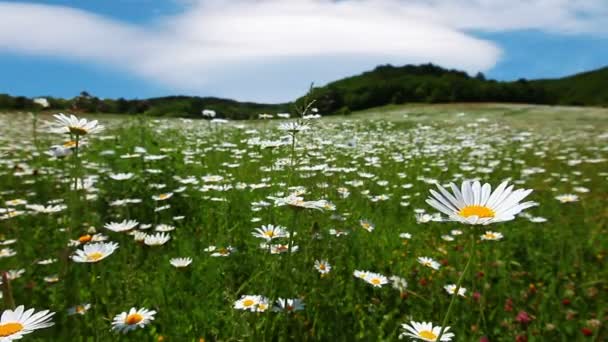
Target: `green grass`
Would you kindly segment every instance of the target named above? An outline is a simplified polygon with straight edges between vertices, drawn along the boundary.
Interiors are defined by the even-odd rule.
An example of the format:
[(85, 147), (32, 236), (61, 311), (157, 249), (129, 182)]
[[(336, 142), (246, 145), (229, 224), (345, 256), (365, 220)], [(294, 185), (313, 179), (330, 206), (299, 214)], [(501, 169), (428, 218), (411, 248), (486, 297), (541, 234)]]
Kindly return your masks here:
[[(203, 121), (96, 116), (109, 129), (91, 138), (78, 154), (59, 161), (42, 154), (51, 145), (60, 143), (66, 136), (40, 132), (34, 144), (30, 120), (10, 114), (0, 115), (0, 204), (19, 198), (36, 205), (61, 200), (68, 208), (56, 214), (31, 214), (22, 206), (14, 207), (25, 213), (0, 221), (1, 239), (18, 239), (11, 247), (18, 254), (0, 259), (0, 270), (25, 269), (24, 275), (10, 282), (16, 305), (55, 311), (54, 326), (25, 336), (28, 340), (77, 341), (172, 341), (293, 341), (392, 341), (402, 332), (400, 325), (411, 320), (441, 324), (451, 299), (442, 286), (456, 282), (469, 257), (469, 240), (477, 241), (472, 265), (463, 282), (468, 297), (457, 298), (448, 324), (458, 341), (476, 341), (486, 335), (490, 341), (513, 341), (518, 336), (527, 336), (529, 341), (588, 341), (580, 329), (590, 328), (598, 342), (607, 338), (605, 320), (608, 297), (606, 181), (606, 110), (548, 107), (465, 104), (461, 105), (389, 107), (348, 116), (323, 119), (297, 138), (295, 169), (290, 168), (290, 146), (270, 150), (247, 144), (248, 138), (279, 139), (278, 122), (246, 122), (214, 127)], [(417, 223), (415, 209), (436, 212), (425, 201), (435, 180), (442, 184), (475, 178), (496, 185), (508, 178), (519, 188), (534, 189), (528, 199), (540, 204), (524, 212), (548, 221), (536, 224), (525, 217), (484, 227), (447, 222)], [(67, 242), (83, 236), (91, 227), (121, 246), (110, 256), (93, 265), (66, 261)], [(151, 248), (134, 242), (131, 236), (102, 228), (106, 223), (132, 219), (144, 224), (164, 224), (176, 226), (167, 245)], [(245, 294), (302, 299), (306, 309), (292, 314), (268, 311), (256, 313), (233, 309), (234, 302)], [(263, 224), (281, 225), (294, 232), (298, 252), (274, 255), (259, 247), (261, 241), (250, 234)], [(252, 202), (273, 202), (268, 196), (286, 195), (296, 186), (306, 187), (306, 200), (325, 199), (335, 204), (336, 211), (297, 210), (272, 205), (252, 211)], [(147, 327), (122, 335), (110, 332), (112, 317), (132, 307), (145, 307), (159, 312)], [(405, 294), (387, 284), (378, 289), (353, 276), (355, 269), (402, 277), (409, 283)], [(578, 202), (561, 204), (554, 196), (575, 192), (577, 186), (587, 188)], [(96, 176), (95, 186), (85, 191), (70, 191), (71, 181)], [(213, 257), (204, 249), (211, 245), (236, 248), (229, 257)], [(120, 158), (133, 153), (136, 147), (144, 147), (149, 155), (163, 155), (165, 159)], [(172, 267), (168, 260), (174, 257), (192, 257), (193, 263), (183, 271)], [(437, 271), (421, 266), (415, 258), (430, 256), (444, 265)], [(317, 259), (326, 259), (333, 268), (324, 278), (312, 267)], [(67, 309), (83, 302), (93, 306), (85, 315), (67, 316)], [(502, 241), (480, 241), (478, 237), (488, 229), (505, 234)], [(109, 173), (132, 172), (135, 178), (123, 181), (111, 180)], [(534, 318), (526, 326), (515, 321), (522, 310)], [(142, 201), (123, 206), (110, 206), (112, 201), (129, 198)], [(151, 196), (171, 192), (175, 194), (167, 201), (155, 202)], [(372, 233), (361, 228), (361, 218), (375, 223)], [(175, 177), (196, 177), (198, 184), (182, 184)], [(449, 242), (441, 238), (455, 229), (464, 231)], [(347, 230), (350, 235), (338, 237), (329, 234), (330, 229)], [(204, 182), (201, 176), (222, 175), (220, 182)], [(36, 261), (51, 258), (59, 259), (51, 265), (38, 265)], [(46, 283), (44, 276), (59, 275), (58, 283)], [(342, 199), (337, 188), (348, 188), (350, 196)], [(605, 327), (594, 328), (592, 319), (599, 319)], [(410, 240), (399, 238), (405, 231), (413, 235)], [(377, 195), (387, 195), (387, 200), (372, 201)], [(155, 213), (155, 208), (167, 204), (171, 207)], [(266, 187), (252, 189), (251, 185), (264, 183)]]

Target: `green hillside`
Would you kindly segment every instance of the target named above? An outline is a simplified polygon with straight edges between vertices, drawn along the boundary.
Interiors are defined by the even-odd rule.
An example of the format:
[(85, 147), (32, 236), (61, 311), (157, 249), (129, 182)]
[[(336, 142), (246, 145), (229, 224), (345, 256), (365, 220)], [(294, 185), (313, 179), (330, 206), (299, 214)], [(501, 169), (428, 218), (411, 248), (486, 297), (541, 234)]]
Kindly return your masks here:
[(374, 70), (333, 82), (313, 90), (313, 97), (318, 99), (317, 105), (323, 113), (346, 113), (391, 104), (414, 103), (488, 102), (523, 103), (536, 104), (585, 105), (604, 106), (608, 104), (608, 68), (598, 70), (559, 79), (530, 81), (523, 79), (512, 82), (500, 82), (493, 80), (487, 80), (482, 73), (472, 77), (462, 71), (446, 69), (430, 64), (416, 66), (410, 65), (399, 67), (388, 65), (378, 66)]
[[(462, 71), (446, 69), (432, 64), (396, 66), (388, 65), (378, 66), (374, 70), (332, 82), (322, 87), (313, 88), (308, 98), (316, 99), (315, 105), (322, 114), (345, 114), (356, 111), (393, 104), (416, 103), (483, 103), (490, 102), (590, 106), (608, 106), (608, 67), (558, 79), (528, 80), (522, 79), (511, 82), (502, 82), (486, 79), (483, 74), (471, 76)], [(199, 117), (203, 109), (211, 109), (217, 112), (219, 117), (234, 119), (247, 119), (254, 118), (261, 113), (289, 112), (295, 103), (273, 104), (261, 104), (209, 97), (173, 96), (145, 99), (100, 99), (83, 91), (79, 96), (69, 99), (47, 97), (50, 104), (49, 110), (94, 113), (143, 114), (153, 116)], [(39, 109), (32, 99), (0, 94), (0, 110), (21, 111), (29, 111)], [(301, 106), (305, 97), (295, 100), (296, 105)]]

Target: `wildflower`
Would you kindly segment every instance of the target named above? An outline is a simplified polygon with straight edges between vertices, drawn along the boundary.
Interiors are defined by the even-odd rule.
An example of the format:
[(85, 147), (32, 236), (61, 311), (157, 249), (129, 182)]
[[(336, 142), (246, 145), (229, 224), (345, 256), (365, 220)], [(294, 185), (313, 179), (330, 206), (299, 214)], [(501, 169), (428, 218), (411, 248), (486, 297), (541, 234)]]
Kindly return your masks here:
[(556, 199), (562, 203), (569, 203), (578, 201), (579, 199), (578, 195), (572, 194), (563, 194), (565, 195), (560, 195), (555, 197)]
[(316, 260), (314, 264), (314, 267), (317, 271), (323, 275), (328, 274), (331, 270), (332, 266), (325, 260)]
[[(408, 324), (402, 324), (402, 327), (405, 331), (399, 335), (400, 338), (404, 337), (408, 337), (424, 341), (433, 342), (437, 341), (442, 328), (439, 326), (435, 326), (435, 328), (431, 322), (416, 322), (412, 321)], [(454, 336), (454, 334), (450, 332), (446, 332), (450, 329), (450, 327), (446, 327), (442, 336), (441, 337), (440, 341), (451, 341)]]
[(514, 219), (516, 215), (525, 209), (537, 204), (534, 202), (529, 202), (519, 203), (533, 191), (520, 189), (513, 191), (513, 186), (508, 186), (508, 182), (502, 182), (492, 193), (490, 184), (481, 185), (478, 181), (472, 183), (468, 181), (464, 181), (460, 189), (453, 183), (450, 184), (453, 194), (450, 193), (437, 183), (437, 188), (441, 193), (431, 190), (432, 197), (425, 201), (431, 206), (448, 216), (450, 220), (456, 221), (467, 224), (480, 224), (484, 225), (492, 223), (507, 221)]
[(68, 309), (68, 315), (74, 315), (78, 314), (79, 315), (83, 315), (91, 308), (91, 304), (87, 303), (84, 303), (84, 304), (77, 305)]
[(393, 275), (389, 278), (392, 283), (392, 287), (402, 293), (406, 291), (408, 284), (407, 280), (398, 276)]
[(111, 173), (113, 174), (109, 174), (109, 177), (114, 180), (119, 180), (119, 181), (131, 179), (134, 175), (133, 173), (116, 173), (118, 174)]
[(275, 306), (273, 307), (273, 311), (282, 311), (290, 313), (293, 312), (303, 310), (305, 306), (303, 302), (299, 299), (288, 299), (278, 298), (275, 302)]
[(10, 309), (3, 311), (0, 321), (0, 341), (10, 341), (20, 339), (25, 335), (39, 329), (50, 327), (55, 324), (50, 320), (54, 313), (48, 310), (44, 310), (34, 314), (34, 309), (30, 309), (24, 312), (24, 306), (20, 304), (14, 311)]
[(487, 231), (482, 235), (481, 236), (481, 240), (488, 240), (495, 241), (500, 240), (503, 238), (503, 234), (497, 232)]
[(89, 134), (101, 132), (104, 128), (104, 126), (98, 124), (98, 120), (89, 121), (85, 118), (80, 119), (73, 115), (70, 115), (69, 117), (62, 113), (56, 114), (54, 116), (56, 120), (57, 130), (58, 133), (67, 133), (76, 135), (81, 136)]
[(110, 255), (118, 248), (118, 244), (113, 242), (107, 243), (99, 242), (101, 243), (88, 244), (84, 246), (82, 250), (76, 250), (76, 253), (71, 257), (73, 261), (83, 263), (93, 263), (98, 262), (104, 259)]
[(144, 239), (144, 243), (149, 246), (159, 246), (163, 245), (171, 239), (170, 235), (165, 233), (158, 233), (156, 234), (147, 235)]
[(261, 238), (270, 241), (276, 238), (286, 237), (290, 234), (281, 226), (265, 225), (260, 228), (256, 228), (252, 234), (255, 237)]
[(153, 199), (156, 201), (161, 201), (166, 200), (172, 197), (173, 195), (173, 193), (163, 193), (156, 196), (157, 195), (152, 196), (152, 200)]
[(431, 258), (425, 257), (419, 257), (418, 256), (417, 261), (424, 266), (437, 270), (439, 269), (441, 265), (436, 261)]
[(243, 295), (240, 299), (235, 302), (233, 308), (241, 310), (248, 310), (252, 312), (256, 312), (256, 311), (260, 312), (260, 305), (261, 307), (261, 311), (265, 311), (268, 306), (268, 301), (265, 297), (258, 295)]
[(381, 287), (386, 284), (388, 283), (388, 278), (383, 275), (376, 273), (370, 272), (366, 272), (365, 278), (361, 278), (364, 280), (368, 283), (375, 287)]
[[(445, 291), (449, 294), (452, 295), (456, 294), (456, 292), (457, 286), (454, 284), (449, 284), (444, 286)], [(459, 289), (458, 287), (458, 291), (457, 295), (462, 296), (460, 297), (465, 297), (465, 294), (467, 290), (466, 288), (460, 287)]]
[(115, 316), (112, 323), (112, 330), (124, 333), (134, 330), (138, 328), (143, 328), (153, 320), (156, 313), (156, 311), (150, 310), (143, 308), (137, 309), (134, 307), (127, 312), (123, 312)]
[(360, 220), (360, 224), (362, 228), (369, 232), (371, 232), (375, 229), (375, 225), (369, 221), (367, 220)]
[(192, 258), (186, 257), (188, 258), (173, 258), (170, 260), (170, 264), (175, 267), (178, 268), (184, 268), (188, 266), (192, 263)]
[(114, 222), (108, 223), (104, 225), (104, 228), (111, 230), (115, 232), (123, 232), (131, 230), (136, 227), (139, 223), (137, 221), (133, 220), (124, 220), (121, 222)]

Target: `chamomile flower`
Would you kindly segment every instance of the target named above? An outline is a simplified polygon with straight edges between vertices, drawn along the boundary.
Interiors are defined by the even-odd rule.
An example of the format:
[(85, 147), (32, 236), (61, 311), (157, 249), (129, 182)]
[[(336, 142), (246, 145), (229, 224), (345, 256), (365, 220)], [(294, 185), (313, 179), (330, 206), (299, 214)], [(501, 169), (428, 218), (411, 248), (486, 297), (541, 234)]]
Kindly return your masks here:
[(316, 260), (314, 264), (314, 268), (322, 275), (328, 274), (331, 271), (332, 267), (326, 260)]
[(104, 126), (98, 124), (98, 120), (89, 121), (85, 118), (80, 119), (73, 115), (70, 115), (69, 117), (62, 113), (56, 114), (54, 116), (56, 120), (56, 133), (65, 133), (77, 135), (81, 136), (101, 132), (104, 128)]
[(502, 234), (498, 232), (487, 231), (482, 235), (481, 236), (481, 240), (488, 240), (495, 241), (500, 240), (503, 238), (503, 234)]
[(368, 283), (375, 287), (381, 287), (386, 284), (388, 283), (388, 279), (384, 275), (376, 273), (371, 272), (367, 272), (364, 278), (361, 279), (365, 280)]
[(149, 324), (154, 318), (156, 311), (143, 308), (137, 309), (134, 307), (127, 312), (123, 312), (115, 316), (112, 323), (112, 330), (124, 333), (134, 330), (138, 328), (142, 328)]
[(133, 173), (111, 173), (113, 174), (109, 174), (109, 177), (114, 180), (122, 181), (123, 180), (127, 180), (131, 179), (134, 175)]
[(184, 268), (189, 266), (192, 262), (192, 258), (187, 257), (185, 258), (173, 258), (170, 260), (170, 264), (176, 268)]
[(83, 303), (85, 304), (80, 304), (75, 306), (68, 309), (68, 315), (83, 315), (91, 308), (91, 304), (89, 303)]
[(492, 193), (491, 185), (486, 183), (482, 186), (478, 180), (472, 183), (469, 181), (463, 181), (460, 189), (453, 183), (450, 184), (453, 194), (449, 192), (439, 184), (437, 184), (438, 191), (430, 190), (432, 196), (426, 202), (433, 207), (448, 216), (450, 220), (467, 224), (482, 225), (513, 220), (518, 213), (537, 204), (534, 202), (527, 202), (519, 203), (533, 191), (523, 189), (513, 190), (513, 185), (508, 186), (508, 182), (502, 182)]
[(14, 310), (8, 309), (2, 312), (0, 323), (0, 341), (7, 342), (14, 340), (21, 339), (25, 335), (31, 333), (36, 330), (49, 327), (55, 325), (51, 320), (54, 313), (46, 310), (34, 313), (34, 309), (25, 310), (24, 306), (20, 305)]
[[(430, 342), (437, 342), (441, 331), (441, 326), (433, 326), (433, 324), (429, 322), (416, 322), (412, 321), (408, 324), (402, 324), (402, 328), (404, 329), (404, 332), (400, 334), (399, 338), (406, 337), (411, 337), (409, 338)], [(442, 342), (451, 341), (454, 336), (454, 334), (450, 332), (446, 332), (451, 328), (446, 326), (440, 340)]]
[(152, 196), (152, 199), (156, 201), (163, 201), (168, 199), (172, 197), (173, 195), (173, 193), (163, 193), (161, 194)]
[(371, 232), (375, 229), (375, 225), (369, 221), (367, 220), (360, 220), (360, 226), (364, 229), (369, 232)]
[(259, 306), (261, 303), (262, 307), (267, 306), (268, 301), (265, 297), (258, 295), (244, 295), (234, 303), (233, 308), (241, 310), (247, 310), (253, 312), (259, 311)]
[(578, 195), (572, 194), (566, 194), (562, 195), (559, 195), (555, 197), (556, 199), (562, 203), (569, 203), (578, 201), (579, 199)]
[(128, 231), (133, 229), (139, 224), (137, 221), (133, 220), (124, 220), (121, 222), (111, 222), (104, 225), (104, 228), (111, 230), (115, 232), (123, 232)]
[(266, 225), (262, 225), (262, 228), (256, 228), (252, 234), (255, 237), (261, 238), (270, 241), (277, 238), (287, 237), (289, 234), (284, 227), (280, 226)]
[(305, 306), (303, 302), (299, 299), (288, 299), (278, 298), (275, 302), (275, 306), (273, 307), (273, 311), (278, 312), (285, 312), (292, 313), (292, 312), (304, 310)]
[(75, 254), (71, 256), (72, 260), (76, 262), (83, 263), (95, 263), (100, 261), (104, 259), (110, 255), (118, 248), (118, 244), (113, 242), (107, 243), (100, 242), (102, 243), (96, 243), (84, 245), (83, 250), (76, 250)]
[[(449, 284), (444, 286), (444, 289), (448, 294), (452, 295), (456, 294), (456, 292), (457, 286), (454, 284)], [(457, 294), (462, 297), (465, 297), (465, 294), (467, 290), (466, 288), (460, 287)]]
[(144, 243), (149, 246), (159, 246), (163, 245), (171, 239), (170, 235), (165, 233), (156, 233), (158, 234), (153, 234), (147, 235), (144, 239)]
[(439, 269), (441, 265), (436, 261), (431, 258), (425, 257), (419, 257), (418, 256), (417, 261), (424, 266), (437, 270)]

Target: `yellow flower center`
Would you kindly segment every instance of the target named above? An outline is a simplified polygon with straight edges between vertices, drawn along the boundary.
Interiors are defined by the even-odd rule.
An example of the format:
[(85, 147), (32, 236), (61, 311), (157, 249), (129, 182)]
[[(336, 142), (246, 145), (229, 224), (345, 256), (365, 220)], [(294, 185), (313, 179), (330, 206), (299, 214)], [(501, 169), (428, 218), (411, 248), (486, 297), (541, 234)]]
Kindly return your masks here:
[(104, 256), (102, 253), (98, 252), (94, 252), (87, 255), (87, 260), (95, 262), (95, 261), (99, 261)]
[(486, 233), (485, 236), (486, 239), (496, 239), (496, 235), (493, 233)]
[(92, 240), (92, 236), (88, 234), (84, 235), (80, 237), (79, 237), (78, 241), (81, 243), (86, 243)]
[(77, 307), (76, 305), (75, 312), (81, 314), (79, 313), (84, 313), (86, 310), (84, 306), (78, 305)]
[(161, 200), (163, 200), (168, 198), (170, 196), (167, 194), (161, 194), (157, 197)]
[(70, 133), (77, 135), (85, 135), (89, 132), (81, 127), (73, 126), (69, 126)]
[(143, 319), (143, 316), (137, 313), (135, 313), (127, 316), (126, 320), (125, 318), (125, 323), (129, 325), (132, 325), (140, 323)]
[(72, 148), (76, 146), (76, 142), (72, 140), (65, 142), (63, 145), (64, 148)]
[(379, 278), (373, 278), (372, 280), (371, 278), (371, 283), (375, 285), (379, 285), (381, 282)]
[(429, 340), (434, 341), (436, 340), (438, 336), (436, 335), (431, 331), (427, 330), (424, 330), (419, 332), (419, 336), (423, 338)]
[(319, 269), (323, 271), (327, 269), (326, 268), (325, 264), (320, 264), (319, 267)]
[(0, 337), (7, 337), (19, 332), (23, 330), (23, 325), (19, 323), (15, 322), (14, 323), (10, 323), (0, 324)]
[(480, 218), (491, 218), (495, 217), (495, 212), (491, 209), (485, 206), (474, 205), (470, 205), (465, 207), (460, 210), (458, 214), (463, 217), (467, 218), (471, 216), (476, 216)]
[(249, 307), (255, 304), (255, 302), (254, 301), (250, 299), (247, 299), (243, 301), (243, 306), (248, 307)]
[(275, 235), (273, 231), (267, 231), (263, 234), (265, 235), (272, 238), (272, 237), (276, 236)]

